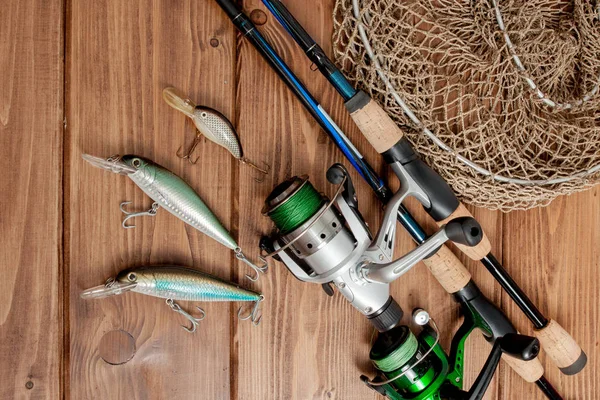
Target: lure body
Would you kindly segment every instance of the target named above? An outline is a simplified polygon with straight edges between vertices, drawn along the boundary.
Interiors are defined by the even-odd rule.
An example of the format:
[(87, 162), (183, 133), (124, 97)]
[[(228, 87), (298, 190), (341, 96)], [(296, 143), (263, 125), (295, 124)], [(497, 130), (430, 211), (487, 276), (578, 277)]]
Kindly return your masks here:
[(254, 325), (259, 325), (261, 318), (259, 311), (259, 305), (265, 299), (261, 294), (245, 289), (231, 283), (193, 269), (179, 266), (161, 265), (157, 266), (147, 266), (125, 270), (118, 274), (116, 278), (111, 278), (104, 284), (85, 290), (80, 294), (82, 299), (94, 299), (123, 294), (130, 291), (140, 293), (149, 296), (166, 299), (166, 304), (174, 311), (182, 315), (191, 323), (191, 327), (181, 326), (187, 331), (191, 333), (195, 331), (200, 322), (206, 315), (205, 311), (198, 307), (196, 307), (202, 316), (196, 317), (183, 310), (176, 301), (225, 302), (253, 302), (254, 304), (250, 313), (246, 316), (241, 316), (242, 308), (238, 309), (238, 318), (242, 320), (251, 320)]
[(83, 155), (84, 159), (97, 167), (126, 175), (150, 197), (163, 208), (183, 221), (227, 247), (234, 250), (239, 248), (236, 242), (210, 209), (206, 205), (195, 191), (182, 179), (167, 169), (152, 161), (135, 155), (115, 156), (107, 160), (89, 155)]
[(163, 96), (166, 102), (172, 107), (188, 116), (193, 122), (196, 128), (207, 138), (218, 145), (228, 150), (236, 159), (241, 160), (243, 155), (239, 139), (234, 128), (228, 119), (221, 113), (211, 108), (195, 105), (189, 98), (185, 98), (181, 93), (174, 88), (166, 88), (163, 92)]
[(205, 137), (228, 150), (237, 160), (242, 159), (243, 155), (239, 140), (233, 127), (229, 121), (224, 115), (217, 111), (207, 107), (195, 106), (192, 119), (196, 127)]
[(123, 162), (137, 163), (139, 159), (140, 165), (135, 173), (128, 175), (131, 180), (142, 189), (145, 193), (162, 207), (181, 220), (233, 250), (239, 247), (237, 243), (199, 196), (185, 181), (170, 171), (152, 161), (135, 156), (123, 156)]
[(121, 210), (127, 215), (122, 224), (124, 228), (131, 228), (135, 226), (126, 226), (124, 222), (133, 217), (143, 215), (156, 216), (157, 209), (162, 207), (186, 223), (234, 251), (236, 258), (251, 267), (255, 272), (255, 276), (245, 275), (249, 280), (256, 281), (261, 273), (266, 273), (268, 267), (265, 260), (261, 258), (263, 265), (256, 265), (245, 256), (236, 242), (198, 195), (185, 181), (167, 169), (152, 161), (135, 155), (115, 156), (105, 159), (84, 154), (83, 159), (96, 167), (116, 173), (126, 175), (148, 195), (156, 202), (149, 211), (132, 213), (124, 210), (123, 205), (129, 202), (121, 203)]
[(241, 301), (258, 301), (261, 295), (257, 293), (240, 287), (199, 271), (179, 266), (150, 266), (123, 271), (117, 276), (116, 281), (122, 284), (137, 283), (130, 291), (160, 298), (187, 301), (210, 302)]

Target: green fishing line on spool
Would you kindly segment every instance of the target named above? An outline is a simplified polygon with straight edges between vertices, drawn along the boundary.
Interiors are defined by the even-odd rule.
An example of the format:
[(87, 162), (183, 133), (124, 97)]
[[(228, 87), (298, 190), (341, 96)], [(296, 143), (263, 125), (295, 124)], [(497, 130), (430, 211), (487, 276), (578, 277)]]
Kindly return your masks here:
[(416, 353), (418, 348), (418, 343), (417, 339), (413, 333), (409, 331), (406, 341), (399, 346), (388, 355), (380, 360), (372, 360), (375, 366), (380, 370), (384, 372), (389, 372), (394, 371), (404, 366)]
[(284, 234), (291, 232), (309, 219), (320, 209), (324, 202), (323, 198), (316, 190), (308, 180), (301, 188), (294, 193), (282, 204), (270, 213), (269, 216), (273, 221), (279, 230)]

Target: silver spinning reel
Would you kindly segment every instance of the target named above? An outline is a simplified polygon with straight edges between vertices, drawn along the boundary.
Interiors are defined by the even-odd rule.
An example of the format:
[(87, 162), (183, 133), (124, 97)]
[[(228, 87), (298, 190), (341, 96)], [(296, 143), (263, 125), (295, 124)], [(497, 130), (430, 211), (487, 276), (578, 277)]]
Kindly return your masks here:
[[(470, 217), (460, 217), (450, 221), (415, 249), (394, 260), (394, 250), (398, 209), (407, 196), (414, 196), (422, 202), (428, 202), (428, 197), (416, 183), (407, 175), (401, 181), (402, 185), (387, 204), (380, 228), (374, 239), (358, 209), (358, 204), (353, 185), (346, 169), (340, 164), (335, 164), (326, 171), (329, 183), (340, 185), (332, 200), (320, 194), (322, 202), (315, 213), (289, 231), (276, 230), (271, 236), (262, 238), (261, 246), (267, 257), (273, 256), (284, 263), (289, 270), (301, 281), (322, 284), (327, 294), (333, 295), (332, 284), (344, 295), (351, 304), (367, 317), (377, 330), (383, 332), (391, 329), (398, 324), (403, 314), (401, 308), (389, 294), (389, 284), (404, 274), (420, 261), (433, 254), (448, 240), (468, 246), (476, 246), (482, 239), (482, 230), (476, 220)], [(311, 185), (307, 176), (291, 178), (277, 186), (267, 198), (263, 213), (275, 220), (272, 215), (307, 185)]]

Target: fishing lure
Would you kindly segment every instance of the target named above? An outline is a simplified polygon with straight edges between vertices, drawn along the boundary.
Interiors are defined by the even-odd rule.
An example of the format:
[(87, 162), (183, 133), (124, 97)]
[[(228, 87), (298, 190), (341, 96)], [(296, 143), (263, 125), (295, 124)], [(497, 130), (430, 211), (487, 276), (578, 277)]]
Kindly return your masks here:
[(238, 311), (238, 319), (243, 320), (251, 320), (254, 325), (259, 325), (261, 318), (259, 311), (259, 305), (264, 299), (263, 295), (240, 287), (210, 275), (189, 268), (178, 266), (146, 266), (144, 267), (128, 269), (121, 272), (115, 277), (109, 278), (106, 283), (86, 290), (81, 293), (81, 299), (94, 299), (123, 294), (130, 291), (154, 297), (166, 299), (166, 304), (174, 311), (184, 316), (191, 323), (191, 327), (181, 326), (187, 331), (191, 333), (195, 332), (199, 322), (205, 318), (206, 313), (201, 307), (196, 307), (200, 313), (200, 317), (195, 317), (181, 308), (176, 301), (225, 302), (255, 302), (248, 316), (242, 316), (242, 306)]
[(122, 202), (119, 208), (126, 216), (121, 223), (124, 228), (134, 228), (136, 225), (127, 225), (125, 221), (137, 216), (155, 216), (160, 206), (186, 223), (234, 251), (236, 258), (253, 268), (255, 272), (255, 277), (245, 275), (249, 280), (256, 281), (259, 276), (259, 272), (265, 273), (268, 267), (266, 261), (261, 257), (262, 266), (258, 266), (248, 260), (236, 242), (198, 195), (185, 181), (170, 171), (148, 159), (133, 155), (120, 156), (116, 155), (106, 159), (84, 154), (83, 159), (96, 167), (127, 176), (150, 197), (154, 200), (151, 210), (139, 212), (128, 212), (123, 207), (131, 202)]
[(188, 160), (190, 163), (195, 164), (198, 159), (192, 161), (191, 156), (201, 139), (203, 135), (210, 140), (220, 146), (226, 149), (239, 161), (252, 167), (264, 174), (268, 173), (270, 167), (265, 163), (265, 169), (261, 168), (243, 156), (243, 152), (241, 146), (238, 136), (231, 122), (222, 114), (214, 109), (194, 104), (189, 98), (185, 98), (176, 88), (168, 87), (163, 90), (163, 97), (167, 104), (191, 118), (195, 125), (198, 131), (194, 140), (190, 148), (185, 154), (181, 153), (181, 147), (177, 153), (178, 157)]

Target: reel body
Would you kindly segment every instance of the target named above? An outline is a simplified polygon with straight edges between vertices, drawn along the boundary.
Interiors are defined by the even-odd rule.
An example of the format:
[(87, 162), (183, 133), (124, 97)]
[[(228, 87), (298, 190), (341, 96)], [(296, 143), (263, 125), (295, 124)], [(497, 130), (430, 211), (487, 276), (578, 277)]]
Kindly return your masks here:
[[(335, 164), (327, 171), (327, 177), (330, 182), (339, 186), (332, 200), (316, 192), (306, 176), (292, 178), (277, 186), (267, 199), (263, 212), (271, 218), (279, 230), (269, 237), (262, 237), (261, 246), (272, 256), (276, 255), (299, 280), (324, 285), (332, 285), (382, 333), (397, 325), (402, 317), (402, 310), (389, 294), (389, 284), (401, 276), (449, 240), (469, 246), (477, 245), (482, 239), (482, 229), (472, 217), (460, 217), (449, 222), (422, 244), (404, 256), (394, 259), (394, 250), (396, 231), (396, 215), (401, 204), (408, 194), (414, 195), (414, 189), (408, 186), (395, 193), (386, 208), (380, 228), (374, 238), (359, 211), (354, 188), (345, 168), (339, 164)], [(331, 287), (325, 286), (327, 292), (331, 295)]]
[(406, 325), (399, 326), (387, 332), (380, 333), (370, 352), (370, 358), (377, 371), (376, 377), (372, 381), (363, 375), (360, 379), (370, 388), (392, 400), (478, 400), (482, 399), (491, 381), (503, 353), (525, 360), (536, 358), (540, 350), (539, 341), (535, 338), (513, 333), (509, 333), (496, 340), (488, 357), (478, 376), (468, 392), (462, 390), (464, 353), (464, 345), (467, 338), (476, 326), (471, 319), (467, 318), (452, 340), (450, 356), (447, 355), (439, 344), (439, 332), (435, 323), (424, 310), (418, 309), (413, 312), (413, 320), (424, 328), (417, 338)]

